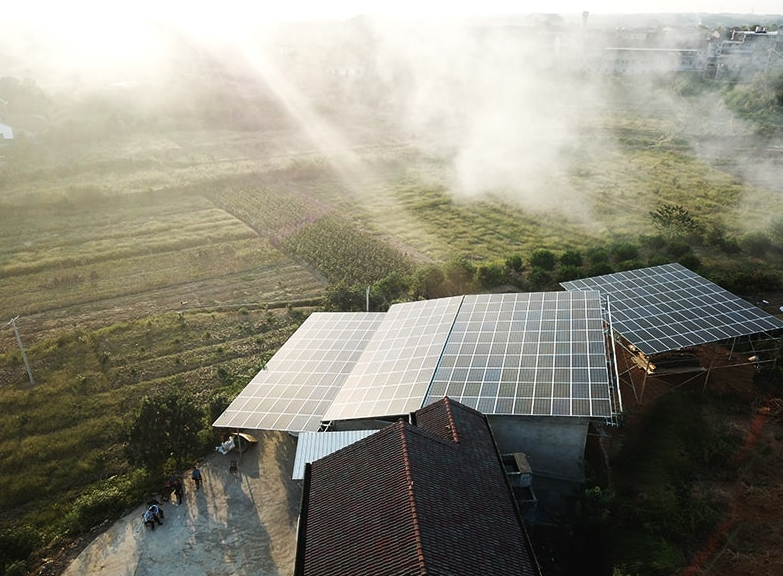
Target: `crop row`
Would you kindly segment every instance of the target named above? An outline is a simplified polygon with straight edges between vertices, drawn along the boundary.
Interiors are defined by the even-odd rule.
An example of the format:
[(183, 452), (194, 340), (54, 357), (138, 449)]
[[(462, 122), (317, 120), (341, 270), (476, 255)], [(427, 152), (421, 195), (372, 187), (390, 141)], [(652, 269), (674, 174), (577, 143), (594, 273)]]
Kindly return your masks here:
[(371, 283), (394, 272), (409, 273), (413, 267), (412, 259), (391, 246), (381, 238), (366, 231), (360, 230), (352, 223), (335, 215), (328, 215), (287, 238), (282, 245), (311, 264), (328, 279), (333, 282), (344, 282), (350, 285), (358, 283)]

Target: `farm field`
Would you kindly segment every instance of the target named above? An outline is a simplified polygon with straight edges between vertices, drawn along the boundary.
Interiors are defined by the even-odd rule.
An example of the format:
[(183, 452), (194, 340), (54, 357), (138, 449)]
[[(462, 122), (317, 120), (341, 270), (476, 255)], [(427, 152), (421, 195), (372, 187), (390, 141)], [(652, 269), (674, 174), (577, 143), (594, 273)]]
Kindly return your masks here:
[[(586, 253), (624, 243), (635, 245), (657, 233), (649, 214), (667, 203), (682, 206), (700, 225), (700, 239), (690, 243), (706, 273), (762, 269), (772, 277), (783, 272), (776, 217), (783, 212), (783, 195), (768, 182), (745, 178), (736, 165), (696, 154), (696, 143), (719, 138), (705, 127), (686, 130), (666, 113), (644, 113), (618, 105), (616, 110), (590, 116), (545, 178), (522, 180), (512, 189), (499, 187), (482, 194), (465, 193), (454, 182), (449, 155), (430, 153), (418, 137), (343, 123), (352, 143), (348, 149), (325, 148), (289, 126), (265, 130), (158, 130), (69, 147), (36, 148), (35, 142), (5, 154), (0, 196), (0, 302), (4, 324), (14, 317), (36, 381), (31, 386), (10, 325), (0, 340), (0, 411), (10, 416), (0, 423), (0, 522), (4, 528), (19, 516), (53, 541), (69, 531), (56, 521), (79, 495), (106, 480), (133, 473), (124, 453), (128, 423), (143, 396), (174, 388), (214, 408), (238, 392), (311, 311), (322, 309), (324, 295), (333, 285), (367, 286), (396, 273), (409, 276), (422, 267), (464, 259), (478, 266), (519, 256), (527, 273), (535, 250)], [(709, 239), (735, 240), (737, 251), (724, 251)], [(745, 239), (768, 238), (762, 249), (750, 250)], [(636, 266), (650, 263), (645, 252), (626, 259)], [(765, 451), (776, 448), (774, 433)]]

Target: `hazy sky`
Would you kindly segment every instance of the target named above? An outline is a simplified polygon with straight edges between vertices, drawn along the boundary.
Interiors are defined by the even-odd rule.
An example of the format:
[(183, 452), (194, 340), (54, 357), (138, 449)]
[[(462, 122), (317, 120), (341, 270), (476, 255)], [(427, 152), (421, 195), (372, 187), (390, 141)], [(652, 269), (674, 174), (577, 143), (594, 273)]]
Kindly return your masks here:
[(50, 20), (65, 24), (92, 22), (102, 17), (173, 19), (188, 21), (205, 28), (225, 26), (225, 20), (256, 18), (273, 19), (349, 18), (358, 14), (429, 16), (435, 15), (460, 16), (475, 14), (499, 14), (541, 12), (548, 13), (580, 13), (585, 10), (594, 13), (727, 12), (765, 14), (777, 14), (783, 12), (783, 4), (778, 0), (633, 0), (530, 0), (478, 0), (444, 2), (440, 0), (364, 0), (285, 0), (280, 2), (245, 0), (210, 1), (194, 0), (75, 0), (54, 4), (48, 0), (29, 0), (25, 2), (13, 2), (3, 8), (4, 20), (22, 19), (35, 21)]

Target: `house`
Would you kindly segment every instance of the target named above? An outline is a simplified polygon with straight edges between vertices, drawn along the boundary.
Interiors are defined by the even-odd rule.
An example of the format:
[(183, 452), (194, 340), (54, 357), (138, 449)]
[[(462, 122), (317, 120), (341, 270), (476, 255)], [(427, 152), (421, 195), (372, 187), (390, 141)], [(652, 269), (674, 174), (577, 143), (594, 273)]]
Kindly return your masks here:
[(542, 479), (566, 483), (569, 489), (584, 480), (583, 457), (590, 423), (613, 423), (622, 403), (614, 384), (611, 352), (607, 346), (598, 291), (470, 295), (396, 304), (385, 313), (313, 313), (212, 425), (220, 428), (283, 430), (292, 433), (326, 431), (377, 430), (447, 396), (486, 415), (502, 454), (525, 452), (543, 497), (547, 488)]
[(513, 496), (488, 423), (480, 412), (446, 398), (415, 411), (410, 423), (402, 420), (306, 466), (302, 504), (298, 530), (295, 576), (406, 576), (412, 574), (463, 576), (490, 574), (540, 575), (540, 570), (526, 530)]
[(14, 139), (14, 135), (12, 127), (4, 123), (0, 122), (0, 141), (11, 141)]

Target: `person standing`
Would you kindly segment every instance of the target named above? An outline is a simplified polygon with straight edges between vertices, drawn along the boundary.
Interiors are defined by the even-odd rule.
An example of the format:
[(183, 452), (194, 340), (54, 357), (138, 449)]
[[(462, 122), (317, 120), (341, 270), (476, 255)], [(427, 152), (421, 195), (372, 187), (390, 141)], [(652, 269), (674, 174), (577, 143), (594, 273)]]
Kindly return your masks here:
[(195, 485), (196, 491), (197, 489), (198, 491), (201, 486), (202, 482), (202, 476), (200, 471), (198, 467), (197, 466), (193, 468), (192, 475), (191, 475)]

